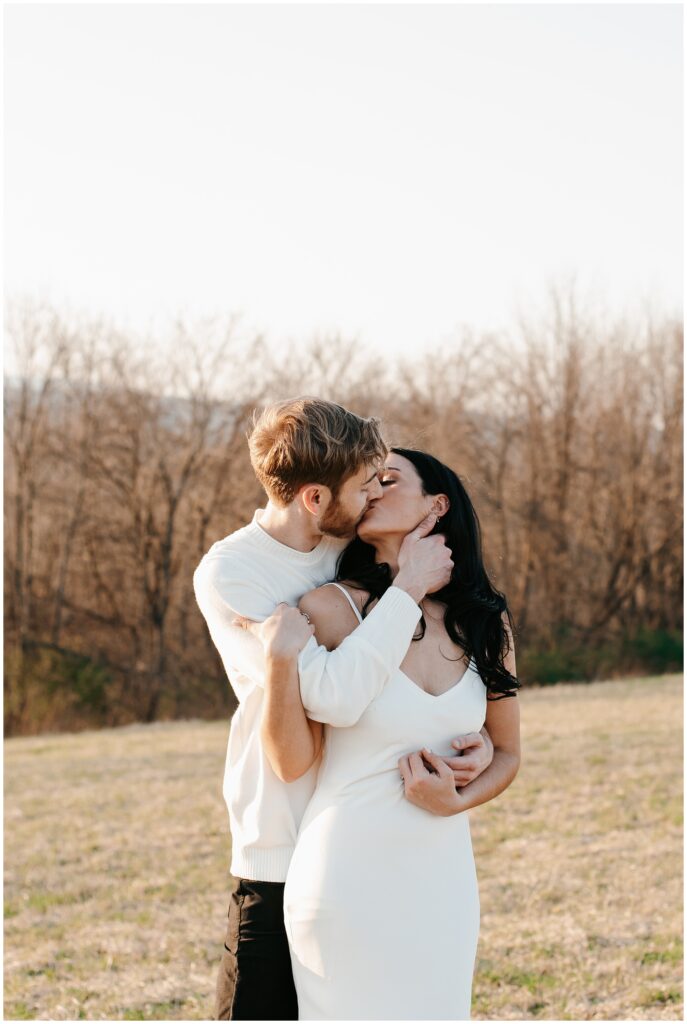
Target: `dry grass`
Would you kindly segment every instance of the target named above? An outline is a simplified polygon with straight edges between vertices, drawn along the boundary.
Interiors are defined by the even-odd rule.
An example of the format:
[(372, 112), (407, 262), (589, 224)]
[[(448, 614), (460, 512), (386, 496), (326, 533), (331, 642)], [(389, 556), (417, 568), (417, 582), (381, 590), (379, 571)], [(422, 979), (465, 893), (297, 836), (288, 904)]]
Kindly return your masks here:
[[(521, 694), (524, 762), (514, 785), (499, 799), (470, 813), (481, 892), (482, 921), (473, 1004), (474, 1019), (682, 1019), (682, 676), (669, 676), (526, 691)], [(68, 1019), (209, 1019), (230, 883), (227, 870), (229, 849), (221, 785), (228, 725), (190, 722), (8, 740), (5, 755), (5, 1017)]]

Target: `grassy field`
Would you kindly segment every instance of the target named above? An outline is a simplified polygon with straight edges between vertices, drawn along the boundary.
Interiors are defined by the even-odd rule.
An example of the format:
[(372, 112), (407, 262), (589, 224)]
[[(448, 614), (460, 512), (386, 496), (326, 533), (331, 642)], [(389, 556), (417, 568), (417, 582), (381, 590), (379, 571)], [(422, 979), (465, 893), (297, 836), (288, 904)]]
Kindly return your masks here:
[[(682, 677), (674, 675), (521, 692), (523, 764), (514, 784), (500, 798), (469, 813), (481, 894), (482, 922), (473, 995), (473, 1019), (682, 1019)], [(228, 724), (187, 722), (8, 740), (5, 747), (5, 1019), (209, 1019), (230, 886), (227, 823), (221, 788)]]

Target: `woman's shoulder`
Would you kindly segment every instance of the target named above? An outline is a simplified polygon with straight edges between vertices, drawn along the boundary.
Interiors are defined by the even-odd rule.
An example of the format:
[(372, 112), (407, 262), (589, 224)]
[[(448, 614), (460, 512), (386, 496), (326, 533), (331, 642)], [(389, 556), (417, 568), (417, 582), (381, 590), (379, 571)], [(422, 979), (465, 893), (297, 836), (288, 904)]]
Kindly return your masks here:
[(358, 621), (352, 609), (338, 587), (324, 585), (307, 592), (299, 601), (298, 606), (301, 611), (306, 613), (314, 628), (316, 641), (330, 651), (336, 648), (358, 625)]
[(367, 592), (361, 590), (348, 581), (337, 581), (336, 585), (329, 583), (324, 584), (304, 594), (299, 601), (298, 607), (309, 614), (320, 612), (325, 612), (339, 608), (344, 604), (348, 605), (347, 597), (340, 591), (344, 589), (362, 615), (362, 608), (368, 596)]

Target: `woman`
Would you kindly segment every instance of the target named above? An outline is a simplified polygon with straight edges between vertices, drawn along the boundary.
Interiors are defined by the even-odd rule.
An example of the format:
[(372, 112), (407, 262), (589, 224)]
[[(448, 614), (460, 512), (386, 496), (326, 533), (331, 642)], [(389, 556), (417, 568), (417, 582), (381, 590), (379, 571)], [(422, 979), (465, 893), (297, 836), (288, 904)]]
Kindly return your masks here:
[[(298, 606), (310, 618), (318, 642), (333, 650), (350, 633), (392, 583), (402, 540), (430, 512), (437, 514), (436, 530), (444, 534), (455, 564), (449, 585), (422, 602), (422, 619), (403, 663), (353, 727), (325, 729), (324, 751), (316, 790), (302, 821), (284, 892), (285, 918), (301, 1019), (469, 1019), (472, 981), (479, 928), (479, 899), (467, 810), (496, 796), (510, 784), (519, 766), (519, 715), (510, 617), (505, 598), (493, 588), (483, 567), (478, 519), (457, 474), (428, 454), (393, 447), (382, 475), (383, 494), (359, 524), (357, 537), (343, 552), (336, 581), (306, 595)], [(451, 757), (450, 740), (458, 732), (479, 731), (485, 721), (494, 743), (494, 762), (476, 779), (459, 791), (442, 755)], [(418, 736), (426, 745), (417, 751)]]

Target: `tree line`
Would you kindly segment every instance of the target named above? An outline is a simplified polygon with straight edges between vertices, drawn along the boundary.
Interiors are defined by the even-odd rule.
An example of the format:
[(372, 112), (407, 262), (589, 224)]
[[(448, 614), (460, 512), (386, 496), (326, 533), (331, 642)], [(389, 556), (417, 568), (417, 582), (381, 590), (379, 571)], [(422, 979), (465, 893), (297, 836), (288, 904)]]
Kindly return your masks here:
[(250, 468), (245, 437), (253, 408), (281, 398), (312, 393), (343, 404), (360, 414), (381, 416), (389, 442), (424, 448), (452, 466), (465, 484), (481, 520), (486, 565), (496, 586), (506, 594), (516, 623), (518, 674), (525, 685), (679, 669), (682, 664), (682, 323), (670, 317), (613, 320), (579, 309), (572, 294), (552, 293), (545, 313), (507, 335), (468, 331), (419, 359), (385, 359), (340, 336), (321, 336), (277, 350), (234, 317), (176, 324), (163, 340), (137, 337), (103, 321), (74, 317), (29, 301), (11, 303), (5, 317), (12, 367), (5, 380), (5, 729), (8, 735), (180, 717), (226, 717), (233, 707), (229, 683), (193, 597), (192, 572), (209, 545), (247, 522), (266, 499)]

